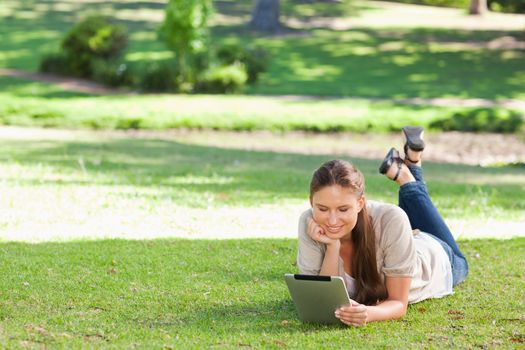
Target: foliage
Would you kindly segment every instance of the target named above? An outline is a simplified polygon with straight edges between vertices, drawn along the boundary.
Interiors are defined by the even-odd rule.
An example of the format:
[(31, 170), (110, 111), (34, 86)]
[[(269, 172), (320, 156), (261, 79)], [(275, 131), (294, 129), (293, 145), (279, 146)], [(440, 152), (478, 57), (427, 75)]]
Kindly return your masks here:
[(506, 109), (494, 108), (477, 108), (455, 113), (450, 117), (433, 121), (429, 126), (440, 130), (449, 131), (462, 131), (485, 132), (512, 133), (517, 132), (522, 130), (524, 123), (524, 118), (522, 114), (516, 111)]
[[(522, 0), (487, 0), (488, 7), (493, 11), (498, 12), (516, 13), (519, 14), (525, 12), (525, 2)], [(390, 0), (396, 2), (412, 4), (420, 4), (432, 6), (440, 6), (462, 8), (468, 8), (471, 0)]]
[(525, 13), (525, 1), (521, 0), (488, 0), (488, 5), (491, 10), (497, 12), (503, 12), (521, 14)]
[(110, 23), (108, 19), (99, 15), (94, 15), (86, 18), (77, 23), (66, 35), (62, 42), (62, 48), (68, 57), (71, 74), (82, 77), (91, 77), (93, 73), (93, 67), (95, 60), (109, 60), (118, 58), (126, 46), (128, 38), (127, 31), (124, 26)]
[[(501, 12), (521, 14), (525, 12), (525, 2), (522, 0), (487, 0), (487, 4), (491, 11), (497, 12)], [(440, 6), (462, 8), (468, 8), (471, 0), (391, 0), (389, 1), (411, 4), (420, 4), (432, 6)]]
[(154, 62), (150, 64), (143, 70), (139, 86), (143, 91), (154, 92), (177, 92), (179, 89), (179, 74), (175, 62), (169, 61), (162, 62)]
[(244, 65), (238, 63), (234, 63), (227, 66), (222, 66), (212, 67), (205, 71), (195, 87), (198, 92), (217, 93), (233, 93), (240, 92), (247, 81), (248, 77)]
[(39, 71), (47, 73), (63, 75), (67, 75), (70, 71), (69, 67), (70, 61), (69, 63), (69, 58), (65, 53), (61, 52), (54, 53), (48, 54), (43, 57), (40, 62)]
[(174, 51), (177, 62), (177, 68), (181, 75), (184, 82), (191, 82), (192, 79), (196, 72), (193, 71), (195, 54), (199, 52), (208, 50), (209, 35), (207, 22), (212, 9), (211, 0), (169, 0), (165, 10), (165, 18), (159, 30), (159, 37), (170, 49)]
[(468, 8), (469, 4), (470, 4), (470, 0), (391, 0), (389, 1), (411, 4), (419, 4), (433, 6), (453, 7), (460, 8)]
[(125, 86), (134, 86), (137, 82), (137, 77), (134, 72), (129, 65), (123, 62), (117, 61), (111, 61), (95, 60), (93, 63), (93, 79), (98, 82), (106, 85), (114, 87)]
[(247, 83), (252, 84), (256, 82), (260, 73), (266, 71), (269, 60), (269, 55), (268, 51), (260, 47), (252, 47), (254, 46), (244, 47), (238, 44), (222, 45), (217, 50), (217, 59), (222, 63), (228, 65), (234, 64), (236, 62), (242, 63), (246, 68), (248, 76)]

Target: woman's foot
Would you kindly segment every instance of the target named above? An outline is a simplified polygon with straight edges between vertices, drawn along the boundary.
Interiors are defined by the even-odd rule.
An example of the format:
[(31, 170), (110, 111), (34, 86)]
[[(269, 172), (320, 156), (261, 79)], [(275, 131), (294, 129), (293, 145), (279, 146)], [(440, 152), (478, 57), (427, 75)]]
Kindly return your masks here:
[(414, 165), (421, 167), (421, 159), (422, 151), (415, 151), (411, 149), (405, 144), (404, 148), (405, 156), (404, 161), (407, 166)]
[(414, 165), (421, 166), (421, 154), (425, 147), (425, 143), (423, 140), (424, 128), (417, 126), (406, 126), (402, 128), (402, 129), (405, 140), (404, 148), (405, 156), (405, 163), (408, 165)]
[(400, 157), (398, 152), (395, 148), (391, 148), (380, 165), (379, 170), (380, 173), (386, 175), (390, 179), (397, 182), (400, 186), (406, 183), (415, 181), (415, 179), (411, 173), (407, 166)]

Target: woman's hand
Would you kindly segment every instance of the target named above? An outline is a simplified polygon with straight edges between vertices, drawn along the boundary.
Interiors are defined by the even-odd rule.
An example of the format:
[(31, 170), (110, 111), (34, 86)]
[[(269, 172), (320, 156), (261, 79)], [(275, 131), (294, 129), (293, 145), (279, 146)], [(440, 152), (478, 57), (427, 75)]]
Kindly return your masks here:
[(366, 326), (368, 319), (368, 313), (367, 306), (363, 305), (351, 300), (351, 305), (346, 305), (339, 308), (335, 312), (335, 316), (339, 319), (345, 324), (351, 326)]
[(322, 227), (319, 225), (317, 223), (312, 217), (308, 218), (307, 231), (310, 237), (315, 241), (326, 244), (327, 245), (331, 245), (340, 243), (339, 240), (335, 239), (335, 240), (328, 237), (325, 233)]

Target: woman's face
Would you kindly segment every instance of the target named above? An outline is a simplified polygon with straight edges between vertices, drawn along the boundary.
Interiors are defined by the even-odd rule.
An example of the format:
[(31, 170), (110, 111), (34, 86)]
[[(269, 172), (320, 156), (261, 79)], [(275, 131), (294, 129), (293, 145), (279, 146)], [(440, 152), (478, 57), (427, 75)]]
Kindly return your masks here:
[(345, 188), (338, 185), (333, 185), (325, 187), (314, 193), (311, 199), (311, 203), (313, 212), (313, 218), (321, 227), (329, 238), (334, 239), (348, 238), (357, 221), (358, 214), (363, 208), (365, 201), (364, 196), (359, 196), (350, 188)]

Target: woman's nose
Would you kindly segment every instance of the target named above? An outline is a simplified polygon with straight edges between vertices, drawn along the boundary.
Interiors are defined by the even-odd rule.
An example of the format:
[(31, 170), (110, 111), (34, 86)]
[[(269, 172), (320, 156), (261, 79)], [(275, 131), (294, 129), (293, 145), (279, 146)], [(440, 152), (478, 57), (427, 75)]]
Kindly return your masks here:
[(328, 223), (331, 225), (333, 225), (337, 223), (337, 216), (334, 214), (330, 214), (329, 217)]

